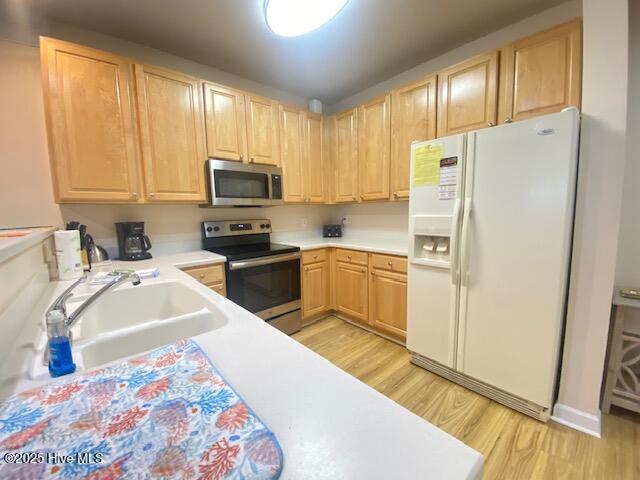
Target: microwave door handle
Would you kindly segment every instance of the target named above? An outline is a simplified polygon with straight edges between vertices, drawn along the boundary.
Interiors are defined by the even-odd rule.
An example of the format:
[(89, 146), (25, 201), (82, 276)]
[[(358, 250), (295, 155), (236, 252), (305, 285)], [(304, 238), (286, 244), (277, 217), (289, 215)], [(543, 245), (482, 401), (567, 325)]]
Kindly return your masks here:
[(229, 270), (236, 270), (283, 262), (291, 260), (295, 260), (300, 258), (300, 252), (296, 252), (294, 253), (277, 255), (248, 260), (236, 261), (228, 262)]
[(268, 193), (266, 201), (267, 200), (272, 200), (273, 198), (272, 186), (273, 182), (273, 178), (272, 174), (267, 174), (268, 188)]

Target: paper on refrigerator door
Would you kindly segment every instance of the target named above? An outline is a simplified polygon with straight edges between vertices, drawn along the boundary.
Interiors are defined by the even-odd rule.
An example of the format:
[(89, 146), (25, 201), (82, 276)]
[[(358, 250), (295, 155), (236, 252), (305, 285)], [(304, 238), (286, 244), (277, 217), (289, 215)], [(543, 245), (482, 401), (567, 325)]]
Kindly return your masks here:
[(458, 160), (457, 157), (449, 157), (440, 159), (439, 184), (439, 200), (456, 199), (457, 177), (457, 164)]
[(442, 144), (430, 144), (414, 148), (414, 159), (413, 178), (412, 180), (413, 186), (421, 186), (438, 185), (440, 178), (440, 161), (443, 155), (443, 148)]

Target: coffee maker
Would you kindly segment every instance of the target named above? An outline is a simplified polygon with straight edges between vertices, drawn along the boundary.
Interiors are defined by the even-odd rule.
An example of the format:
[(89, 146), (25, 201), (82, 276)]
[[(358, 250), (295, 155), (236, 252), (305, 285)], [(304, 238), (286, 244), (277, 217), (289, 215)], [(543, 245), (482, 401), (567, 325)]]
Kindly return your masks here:
[(120, 260), (133, 261), (148, 259), (153, 256), (148, 251), (152, 246), (148, 236), (144, 234), (144, 222), (115, 222), (117, 234)]

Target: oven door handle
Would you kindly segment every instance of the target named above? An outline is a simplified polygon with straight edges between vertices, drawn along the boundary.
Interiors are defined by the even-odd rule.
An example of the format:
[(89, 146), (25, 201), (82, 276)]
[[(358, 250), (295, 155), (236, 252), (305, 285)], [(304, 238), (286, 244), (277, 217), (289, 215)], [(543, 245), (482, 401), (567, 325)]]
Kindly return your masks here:
[(288, 261), (298, 259), (301, 257), (300, 252), (293, 253), (276, 255), (255, 259), (229, 262), (229, 270), (236, 270), (255, 267), (265, 265)]

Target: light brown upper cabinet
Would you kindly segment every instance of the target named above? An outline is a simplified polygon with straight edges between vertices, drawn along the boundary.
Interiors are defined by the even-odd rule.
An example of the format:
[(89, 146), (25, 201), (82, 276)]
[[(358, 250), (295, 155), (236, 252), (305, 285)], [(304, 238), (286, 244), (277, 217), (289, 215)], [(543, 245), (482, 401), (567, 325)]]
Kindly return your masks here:
[(248, 154), (250, 163), (255, 163), (279, 166), (280, 163), (278, 117), (278, 105), (275, 101), (265, 98), (249, 94), (245, 96), (246, 112)]
[(304, 172), (305, 168), (304, 147), (304, 115), (303, 111), (297, 108), (280, 105), (280, 130), (281, 160), (283, 172), (284, 202), (304, 202), (307, 198)]
[(325, 193), (325, 170), (324, 157), (323, 134), (323, 119), (322, 115), (316, 113), (306, 112), (304, 115), (304, 143), (305, 165), (305, 173), (307, 193), (307, 201), (311, 203), (324, 203), (326, 198)]
[(505, 123), (560, 111), (564, 108), (571, 106), (580, 107), (582, 66), (581, 57), (581, 20), (575, 20), (519, 40), (503, 48), (501, 52), (500, 122)]
[(357, 126), (357, 110), (355, 108), (336, 115), (336, 130), (335, 134), (336, 148), (336, 155), (334, 168), (335, 172), (335, 189), (334, 193), (336, 202), (355, 202), (358, 198), (358, 149)]
[(147, 200), (155, 202), (201, 202), (205, 200), (204, 174), (204, 165), (206, 159), (204, 133), (204, 114), (201, 95), (201, 84), (197, 79), (174, 72), (149, 66), (136, 64), (135, 69), (142, 151)]
[(209, 83), (204, 83), (204, 100), (206, 115), (206, 127), (207, 153), (208, 157), (228, 160), (243, 161), (248, 161), (247, 152), (246, 124), (245, 115), (245, 93), (240, 91)]
[(496, 124), (497, 104), (498, 51), (477, 56), (442, 71), (438, 75), (438, 115), (437, 136), (441, 137), (455, 134)]
[(437, 83), (436, 76), (431, 76), (412, 84), (392, 91), (391, 108), (392, 113), (391, 130), (391, 190), (393, 199), (405, 199), (409, 197), (409, 187), (411, 144), (415, 141), (429, 140), (436, 137), (436, 113)]
[(337, 153), (336, 130), (336, 116), (332, 115), (323, 117), (323, 159), (324, 169), (327, 173), (324, 175), (325, 197), (325, 203), (335, 203), (335, 173), (335, 169)]
[(390, 149), (391, 101), (390, 93), (362, 104), (359, 108), (358, 127), (358, 152), (360, 197), (363, 201), (389, 199)]
[(45, 109), (48, 131), (49, 149), (56, 200), (60, 202), (136, 202), (141, 197), (140, 192), (132, 81), (132, 66), (128, 60), (105, 52), (47, 38), (40, 39)]

